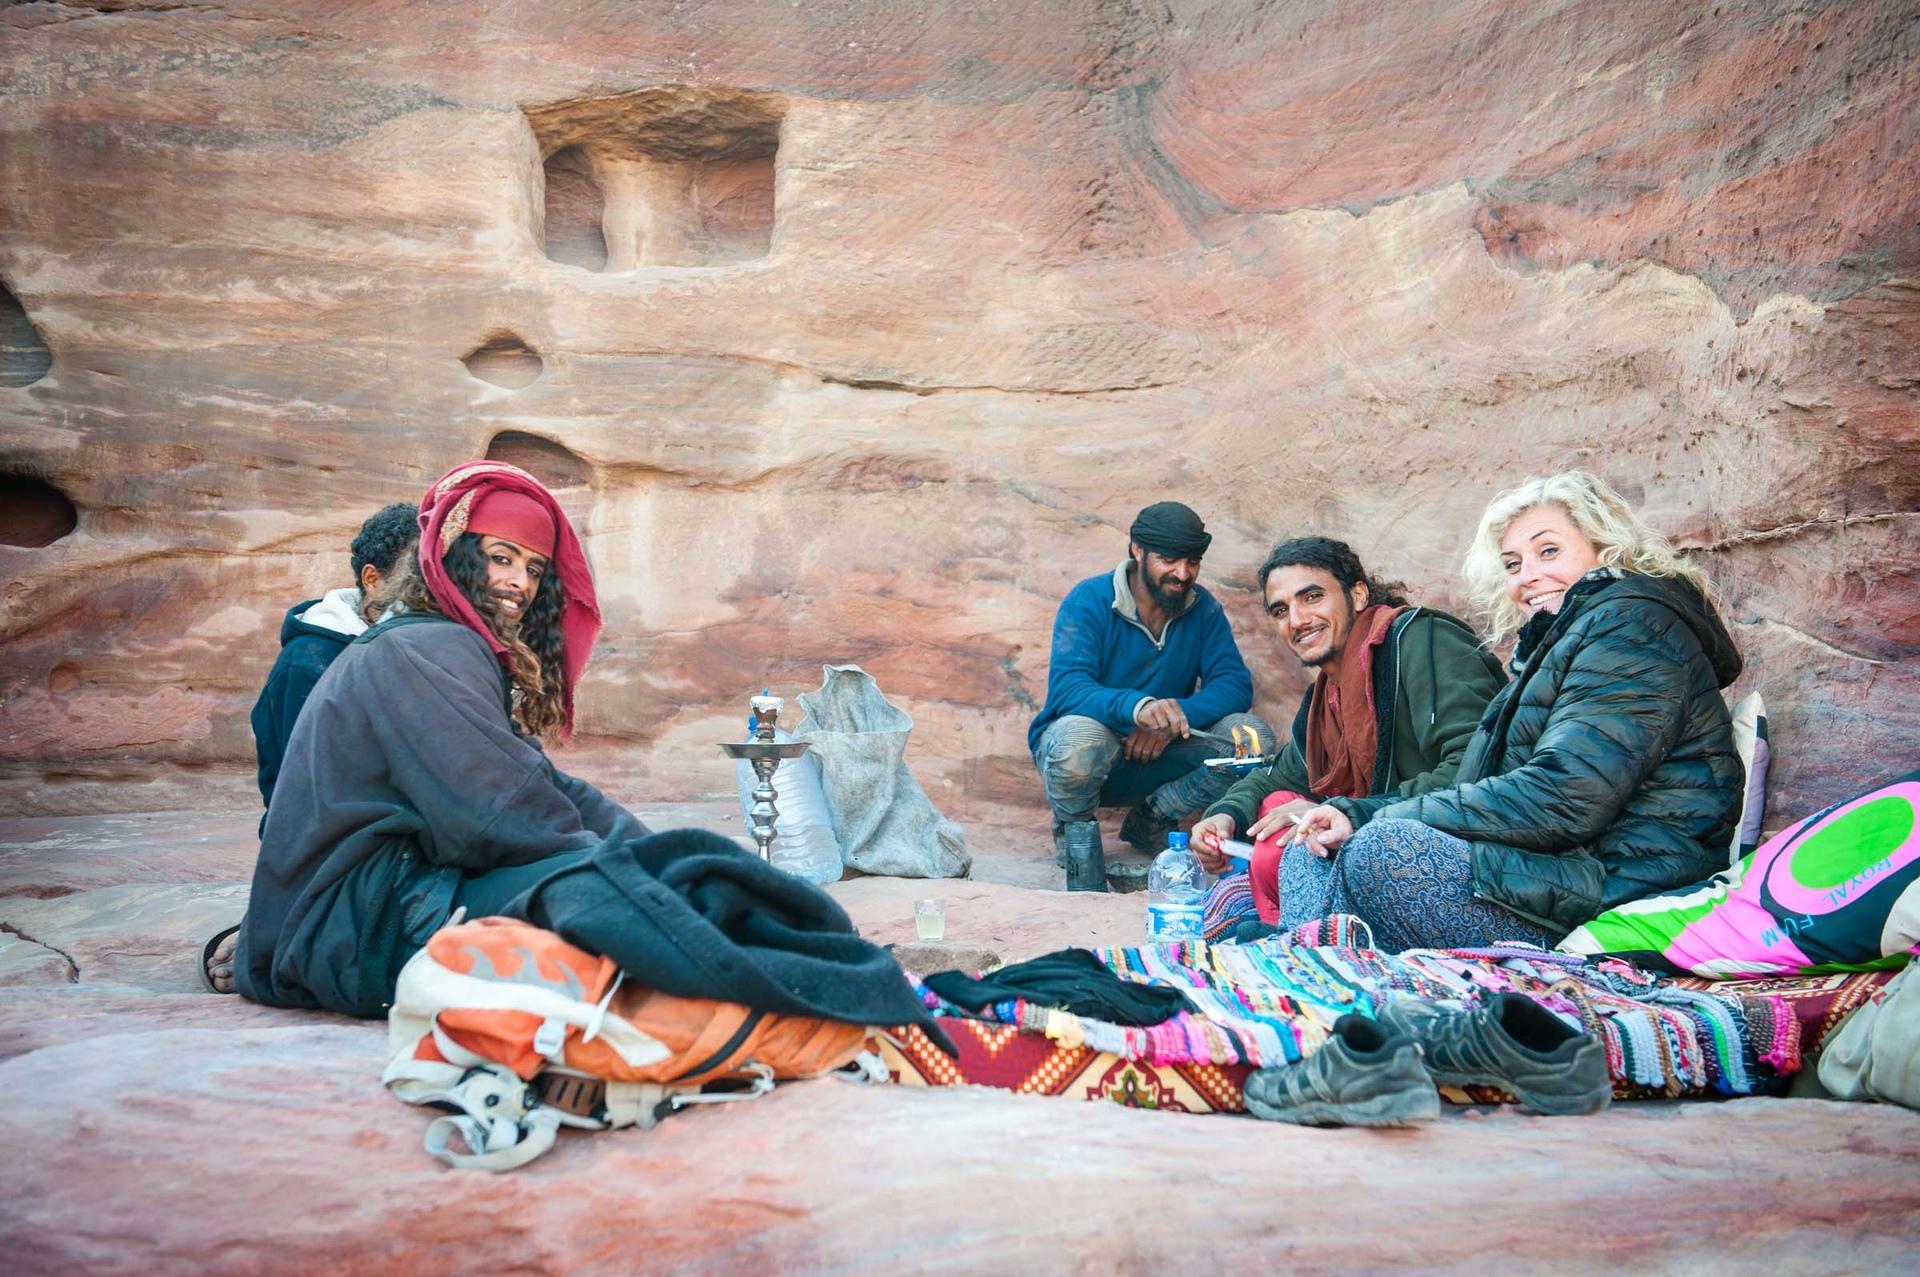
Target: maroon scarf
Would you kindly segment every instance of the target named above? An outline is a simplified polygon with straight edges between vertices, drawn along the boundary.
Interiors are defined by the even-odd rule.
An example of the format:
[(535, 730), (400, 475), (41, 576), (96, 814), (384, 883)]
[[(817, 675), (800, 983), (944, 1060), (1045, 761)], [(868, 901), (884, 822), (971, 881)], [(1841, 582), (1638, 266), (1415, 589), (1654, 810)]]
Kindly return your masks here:
[(1378, 743), (1371, 666), (1375, 651), (1385, 640), (1394, 620), (1404, 608), (1373, 605), (1357, 614), (1346, 649), (1341, 658), (1337, 679), (1329, 680), (1323, 671), (1316, 680), (1306, 731), (1306, 762), (1311, 792), (1322, 797), (1364, 798), (1371, 790)]

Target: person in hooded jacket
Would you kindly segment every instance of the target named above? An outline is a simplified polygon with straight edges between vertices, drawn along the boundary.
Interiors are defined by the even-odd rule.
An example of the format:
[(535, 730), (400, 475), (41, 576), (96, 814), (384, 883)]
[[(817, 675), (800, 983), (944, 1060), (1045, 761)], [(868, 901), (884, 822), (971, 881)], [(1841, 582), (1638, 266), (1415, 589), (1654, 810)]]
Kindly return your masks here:
[(1640, 520), (1620, 495), (1591, 474), (1575, 471), (1529, 481), (1496, 497), (1483, 516), (1464, 567), (1468, 588), (1489, 617), (1491, 648), (1514, 636), (1511, 682), (1490, 702), (1452, 784), (1350, 819), (1347, 810), (1321, 805), (1302, 817), (1301, 838), (1322, 864), (1323, 914), (1350, 913), (1366, 920), (1380, 949), (1478, 946), (1511, 939), (1549, 947), (1573, 929), (1617, 904), (1700, 880), (1725, 866), (1727, 843), (1738, 815), (1743, 780), (1722, 688), (1734, 682), (1743, 664), (1717, 611), (1704, 573)]
[[(395, 611), (349, 645), (319, 682), (295, 724), (264, 826), (247, 909), (228, 959), (230, 985), (255, 1002), (378, 1017), (393, 1003), (402, 966), (452, 917), (516, 916), (610, 960), (667, 995), (740, 1002), (755, 1011), (883, 1025), (914, 1023), (950, 1047), (891, 954), (863, 938), (833, 897), (709, 830), (653, 831), (623, 807), (554, 765), (540, 743), (572, 734), (576, 691), (601, 625), (593, 578), (580, 542), (556, 499), (534, 476), (504, 463), (480, 460), (453, 468), (421, 500), (419, 545), (411, 562), (372, 608)], [(210, 986), (219, 944), (217, 936), (202, 951)]]
[(381, 1013), (402, 962), (458, 907), (475, 917), (495, 913), (521, 891), (604, 841), (644, 837), (647, 827), (588, 783), (557, 770), (538, 744), (572, 731), (575, 686), (601, 625), (591, 575), (574, 530), (550, 493), (529, 474), (499, 462), (476, 462), (455, 468), (429, 488), (418, 517), (420, 539), (415, 554), (368, 608), (397, 613), (360, 634), (330, 665), (294, 721), (264, 822), (248, 907), (240, 927), (210, 940), (201, 960), (209, 987), (273, 1005), (324, 1008), (368, 1017)]
[(268, 803), (298, 714), (321, 676), (353, 639), (367, 630), (374, 620), (365, 610), (418, 540), (418, 507), (409, 501), (387, 505), (364, 522), (350, 547), (355, 586), (333, 589), (320, 598), (298, 603), (286, 613), (280, 632), (281, 649), (249, 717), (255, 738), (259, 785), (264, 802)]

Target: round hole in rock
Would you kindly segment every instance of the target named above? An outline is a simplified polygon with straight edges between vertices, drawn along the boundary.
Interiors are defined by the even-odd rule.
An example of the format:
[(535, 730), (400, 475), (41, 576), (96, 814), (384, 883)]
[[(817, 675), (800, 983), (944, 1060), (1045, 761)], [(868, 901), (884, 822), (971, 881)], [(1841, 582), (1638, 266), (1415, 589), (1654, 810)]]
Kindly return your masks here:
[(48, 688), (55, 693), (64, 693), (72, 691), (80, 683), (80, 672), (76, 665), (68, 661), (62, 661), (54, 666), (48, 676)]
[(556, 441), (524, 432), (509, 430), (496, 435), (488, 446), (485, 458), (514, 465), (530, 473), (548, 487), (556, 489), (583, 486), (590, 483), (593, 471), (591, 463)]
[(0, 386), (19, 387), (29, 385), (43, 377), (51, 367), (52, 356), (21, 303), (4, 285), (0, 283)]
[(0, 474), (0, 544), (34, 548), (49, 545), (73, 532), (78, 522), (77, 509), (69, 499), (55, 487), (39, 479), (19, 474)]
[(528, 385), (540, 377), (544, 370), (544, 363), (540, 355), (514, 335), (493, 336), (464, 358), (464, 362), (471, 374), (479, 379), (504, 388), (517, 389)]

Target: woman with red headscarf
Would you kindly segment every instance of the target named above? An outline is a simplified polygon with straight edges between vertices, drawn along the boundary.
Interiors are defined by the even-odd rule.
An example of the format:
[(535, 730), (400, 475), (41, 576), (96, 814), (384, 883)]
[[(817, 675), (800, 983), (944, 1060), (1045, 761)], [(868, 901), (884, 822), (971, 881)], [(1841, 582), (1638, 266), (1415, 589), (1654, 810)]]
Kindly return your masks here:
[(232, 964), (237, 989), (258, 1002), (382, 1015), (402, 964), (457, 907), (474, 916), (498, 913), (510, 899), (603, 842), (642, 838), (647, 827), (589, 785), (554, 768), (538, 741), (571, 733), (575, 686), (600, 626), (591, 575), (577, 538), (553, 496), (531, 476), (509, 465), (482, 461), (458, 467), (433, 484), (420, 506), (421, 540), (415, 563), (388, 591), (401, 612), (352, 643), (317, 685), (294, 729), (266, 819), (250, 901)]

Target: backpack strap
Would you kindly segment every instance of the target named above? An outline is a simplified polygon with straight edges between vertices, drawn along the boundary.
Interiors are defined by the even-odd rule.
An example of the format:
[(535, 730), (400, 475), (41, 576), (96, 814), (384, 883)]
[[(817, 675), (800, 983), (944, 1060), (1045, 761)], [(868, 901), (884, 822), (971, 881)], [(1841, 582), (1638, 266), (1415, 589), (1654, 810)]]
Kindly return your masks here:
[(664, 1116), (689, 1106), (699, 1104), (714, 1104), (757, 1099), (773, 1090), (775, 1085), (773, 1068), (748, 1059), (739, 1068), (753, 1076), (747, 1090), (708, 1092), (697, 1087), (679, 1088), (668, 1088), (669, 1093), (656, 1111), (656, 1117)]
[[(447, 1165), (463, 1169), (510, 1170), (536, 1158), (552, 1148), (562, 1116), (558, 1110), (534, 1106), (533, 1090), (506, 1066), (489, 1063), (469, 1067), (456, 1086), (416, 1100), (444, 1104), (459, 1110), (456, 1115), (439, 1117), (428, 1125), (423, 1140), (427, 1152)], [(457, 1151), (456, 1141), (468, 1151)]]
[[(472, 1118), (450, 1116), (438, 1118), (429, 1124), (423, 1141), (426, 1151), (446, 1165), (459, 1169), (480, 1169), (498, 1173), (517, 1168), (546, 1153), (554, 1144), (560, 1122), (555, 1110), (542, 1110), (531, 1115), (518, 1129), (519, 1134), (515, 1142), (498, 1147), (490, 1147), (483, 1126)], [(483, 1151), (460, 1153), (452, 1147), (455, 1137), (469, 1148)]]
[(840, 1080), (870, 1085), (891, 1083), (891, 1074), (883, 1058), (876, 1050), (862, 1050), (854, 1059), (829, 1075)]
[(592, 1115), (545, 1103), (538, 1084), (525, 1082), (509, 1068), (465, 1048), (440, 1029), (437, 1015), (431, 1025), (435, 1047), (451, 1066), (465, 1070), (451, 1087), (416, 1083), (405, 1086), (404, 1098), (413, 1103), (432, 1103), (457, 1110), (454, 1115), (437, 1118), (427, 1126), (423, 1143), (427, 1152), (450, 1167), (500, 1172), (526, 1164), (552, 1148), (560, 1125), (602, 1129), (608, 1124)]

